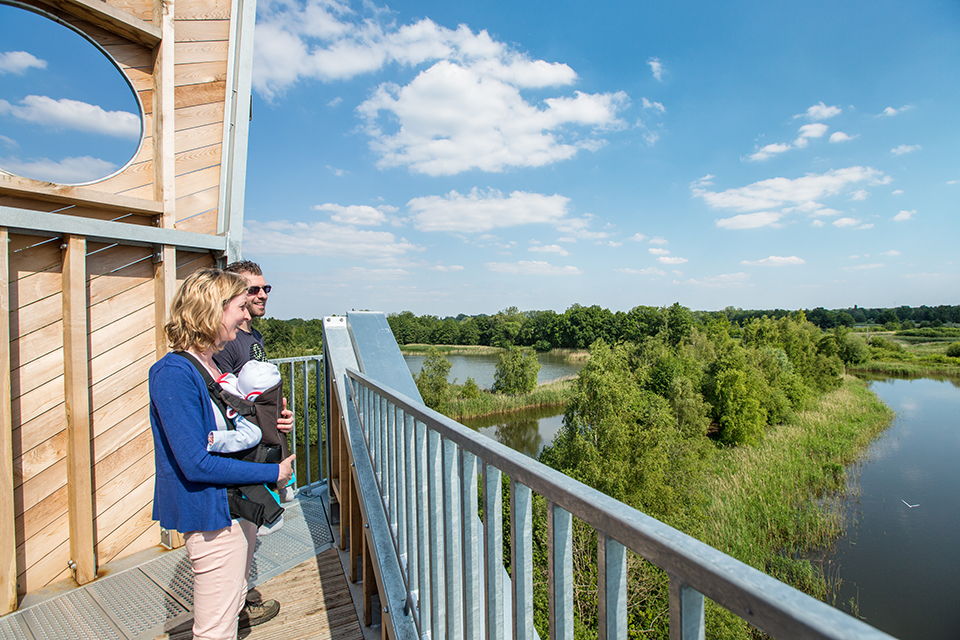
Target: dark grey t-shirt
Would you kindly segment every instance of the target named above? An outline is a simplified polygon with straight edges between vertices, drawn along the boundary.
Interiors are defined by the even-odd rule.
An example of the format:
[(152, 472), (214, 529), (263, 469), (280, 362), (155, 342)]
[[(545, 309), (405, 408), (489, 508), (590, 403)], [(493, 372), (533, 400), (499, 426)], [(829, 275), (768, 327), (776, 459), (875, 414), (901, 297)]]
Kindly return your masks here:
[(236, 339), (226, 344), (223, 350), (214, 354), (213, 359), (223, 373), (229, 373), (238, 374), (243, 365), (250, 360), (267, 361), (262, 334), (255, 329), (250, 334), (238, 328)]

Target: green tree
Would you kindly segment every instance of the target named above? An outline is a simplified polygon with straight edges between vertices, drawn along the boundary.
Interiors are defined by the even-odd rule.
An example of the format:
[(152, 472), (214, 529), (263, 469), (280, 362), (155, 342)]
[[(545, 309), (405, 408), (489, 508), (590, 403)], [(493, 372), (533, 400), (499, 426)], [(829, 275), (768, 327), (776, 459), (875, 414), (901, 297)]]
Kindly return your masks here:
[(425, 405), (433, 409), (442, 412), (447, 402), (450, 391), (450, 385), (447, 379), (451, 366), (450, 362), (439, 349), (431, 348), (427, 353), (420, 373), (415, 376), (415, 381)]
[(844, 363), (855, 365), (868, 361), (870, 355), (869, 348), (865, 340), (859, 335), (852, 333), (846, 333), (840, 340), (837, 354)]
[(495, 371), (493, 391), (497, 393), (511, 394), (530, 393), (536, 386), (540, 365), (535, 353), (517, 347), (513, 347), (501, 354)]

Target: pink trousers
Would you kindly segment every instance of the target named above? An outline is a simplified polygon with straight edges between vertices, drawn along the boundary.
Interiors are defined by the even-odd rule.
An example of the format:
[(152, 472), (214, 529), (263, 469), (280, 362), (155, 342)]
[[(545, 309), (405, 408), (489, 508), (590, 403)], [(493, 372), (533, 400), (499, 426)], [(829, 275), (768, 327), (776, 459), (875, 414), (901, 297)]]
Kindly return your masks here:
[(241, 520), (224, 529), (208, 532), (190, 532), (185, 535), (185, 546), (193, 567), (194, 579), (194, 615), (193, 636), (195, 640), (236, 640), (238, 630), (238, 617), (246, 597), (248, 580), (256, 543), (257, 527), (251, 522)]

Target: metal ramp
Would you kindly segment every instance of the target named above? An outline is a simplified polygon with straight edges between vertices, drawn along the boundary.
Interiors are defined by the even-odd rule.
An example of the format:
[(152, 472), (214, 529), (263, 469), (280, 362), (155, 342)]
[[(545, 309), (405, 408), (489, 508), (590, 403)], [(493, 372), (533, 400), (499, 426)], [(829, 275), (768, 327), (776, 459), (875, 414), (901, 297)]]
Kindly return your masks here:
[[(182, 623), (192, 615), (192, 572), (184, 548), (167, 552), (156, 559), (114, 575), (107, 576), (55, 598), (18, 611), (0, 619), (0, 640), (152, 640), (174, 626)], [(333, 540), (325, 508), (326, 488), (313, 489), (313, 496), (302, 490), (297, 499), (285, 506), (283, 529), (259, 539), (251, 572), (251, 582), (259, 585), (332, 547)]]

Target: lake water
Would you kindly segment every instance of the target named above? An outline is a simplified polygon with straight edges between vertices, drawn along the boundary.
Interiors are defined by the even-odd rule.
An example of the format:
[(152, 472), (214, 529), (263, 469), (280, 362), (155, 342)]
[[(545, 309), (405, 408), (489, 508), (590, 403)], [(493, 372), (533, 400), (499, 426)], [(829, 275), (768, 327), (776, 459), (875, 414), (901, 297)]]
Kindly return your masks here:
[(873, 381), (870, 388), (898, 413), (891, 427), (869, 447), (864, 461), (848, 472), (860, 492), (849, 503), (849, 530), (826, 559), (825, 571), (842, 580), (838, 605), (849, 612), (851, 599), (866, 622), (902, 640), (960, 639), (960, 382), (918, 379)]
[[(479, 387), (488, 389), (493, 386), (496, 367), (499, 360), (499, 354), (446, 355), (452, 366), (448, 378), (451, 383), (455, 380), (462, 385), (468, 377), (472, 377)], [(538, 353), (537, 356), (541, 366), (538, 376), (538, 384), (554, 381), (558, 379), (577, 375), (585, 363), (585, 360), (571, 361), (563, 356), (552, 353)], [(403, 355), (404, 359), (412, 373), (420, 373), (425, 355)]]

